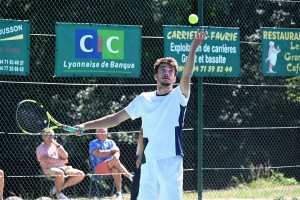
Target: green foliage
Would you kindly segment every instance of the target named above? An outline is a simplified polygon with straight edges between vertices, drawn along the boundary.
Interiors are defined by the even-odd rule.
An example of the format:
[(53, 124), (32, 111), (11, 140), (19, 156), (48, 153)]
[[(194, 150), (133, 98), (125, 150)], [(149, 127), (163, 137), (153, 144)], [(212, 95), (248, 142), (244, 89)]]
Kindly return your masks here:
[(285, 200), (287, 199), (283, 197), (285, 196), (278, 196), (280, 197), (275, 197), (274, 200)]
[(284, 174), (282, 173), (276, 172), (272, 170), (271, 169), (272, 173), (272, 176), (269, 178), (274, 182), (276, 182), (281, 184), (282, 185), (288, 186), (293, 185), (297, 185), (298, 183), (296, 179), (294, 178), (288, 178), (284, 177)]
[(252, 182), (246, 185), (250, 188), (270, 187), (279, 186), (277, 185), (287, 186), (298, 185), (298, 183), (296, 179), (294, 178), (286, 178), (283, 173), (276, 172), (273, 170), (271, 170), (272, 174), (270, 177), (266, 178), (258, 178), (258, 176), (257, 175), (255, 181)]
[(240, 176), (233, 176), (231, 180), (230, 186), (232, 187), (236, 187), (241, 188), (247, 187), (251, 185), (253, 187), (257, 187), (254, 185), (259, 184), (261, 184), (261, 180), (262, 181), (269, 178), (271, 175), (271, 166), (268, 161), (268, 163), (264, 164), (260, 164), (260, 165), (256, 167), (252, 162), (249, 167), (250, 169), (248, 174), (244, 173), (241, 173)]
[(293, 178), (286, 178), (283, 173), (277, 172), (271, 169), (271, 167), (269, 164), (265, 166), (262, 165), (262, 164), (258, 166), (260, 167), (254, 167), (252, 164), (250, 167), (250, 175), (247, 180), (245, 179), (234, 177), (232, 178), (231, 187), (238, 188), (236, 189), (255, 188), (259, 188), (264, 187), (268, 188), (276, 186), (289, 186), (298, 185), (297, 179)]
[(250, 167), (250, 172), (252, 179), (253, 180), (257, 180), (261, 178), (266, 178), (270, 177), (271, 173), (270, 172), (271, 166), (268, 161), (268, 163), (264, 165), (262, 164), (261, 163), (258, 167), (254, 167), (254, 166), (252, 163)]
[[(286, 200), (288, 199), (283, 196), (278, 196), (280, 197), (275, 197), (274, 200)], [(293, 196), (291, 200), (300, 200), (298, 198), (294, 197)]]
[(287, 84), (286, 85), (287, 93), (286, 91), (287, 95), (287, 100), (292, 102), (295, 103), (299, 103), (300, 101), (300, 90), (299, 86), (300, 82), (300, 78), (298, 77), (294, 77), (286, 79)]

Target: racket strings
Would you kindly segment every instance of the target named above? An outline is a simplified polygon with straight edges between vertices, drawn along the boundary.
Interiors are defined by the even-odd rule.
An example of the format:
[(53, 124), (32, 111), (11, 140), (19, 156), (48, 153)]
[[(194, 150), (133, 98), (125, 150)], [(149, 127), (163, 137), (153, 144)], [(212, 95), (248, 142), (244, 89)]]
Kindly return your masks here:
[(43, 131), (48, 125), (48, 118), (46, 113), (41, 107), (34, 103), (29, 102), (25, 102), (20, 104), (17, 110), (16, 117), (17, 115), (17, 121), (20, 127), (24, 130), (30, 133), (38, 133), (43, 132)]

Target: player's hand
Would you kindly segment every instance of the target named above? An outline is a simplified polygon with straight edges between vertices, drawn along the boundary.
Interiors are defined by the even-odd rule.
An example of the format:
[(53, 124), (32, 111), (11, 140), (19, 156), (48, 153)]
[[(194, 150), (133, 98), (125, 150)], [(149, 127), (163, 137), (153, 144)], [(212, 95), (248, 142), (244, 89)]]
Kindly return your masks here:
[(76, 129), (75, 135), (78, 136), (82, 136), (83, 134), (84, 128), (84, 124), (79, 124), (81, 125), (76, 125), (74, 126)]
[(202, 44), (205, 39), (206, 35), (208, 32), (203, 30), (203, 28), (200, 32), (199, 28), (196, 33), (195, 31), (194, 39), (192, 43), (191, 44), (191, 50), (196, 51), (197, 47)]
[(139, 168), (141, 163), (141, 159), (137, 159), (136, 162), (136, 168)]

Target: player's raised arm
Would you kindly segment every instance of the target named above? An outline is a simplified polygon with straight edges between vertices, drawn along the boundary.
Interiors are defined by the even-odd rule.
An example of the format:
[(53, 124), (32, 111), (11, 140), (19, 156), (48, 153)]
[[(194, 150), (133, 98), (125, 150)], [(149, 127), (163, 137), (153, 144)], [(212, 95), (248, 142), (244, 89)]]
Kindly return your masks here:
[(193, 73), (195, 62), (195, 55), (197, 47), (202, 44), (205, 38), (206, 34), (206, 32), (202, 30), (202, 31), (197, 30), (199, 31), (195, 32), (194, 39), (191, 44), (190, 47), (190, 51), (182, 73), (182, 76), (180, 80), (180, 89), (184, 96), (187, 97), (189, 96), (190, 86), (191, 78)]

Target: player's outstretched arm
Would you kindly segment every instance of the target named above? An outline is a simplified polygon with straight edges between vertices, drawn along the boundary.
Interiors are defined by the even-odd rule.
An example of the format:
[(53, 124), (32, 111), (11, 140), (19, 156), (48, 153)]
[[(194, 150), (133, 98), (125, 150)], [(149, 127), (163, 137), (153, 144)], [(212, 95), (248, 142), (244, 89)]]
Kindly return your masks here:
[(202, 44), (205, 39), (206, 33), (206, 32), (202, 30), (202, 31), (197, 30), (197, 32), (195, 32), (194, 39), (191, 44), (190, 47), (190, 51), (182, 73), (182, 76), (180, 80), (180, 89), (183, 94), (186, 98), (189, 96), (190, 86), (191, 78), (193, 73), (195, 62), (195, 55), (197, 47)]
[(122, 110), (114, 114), (110, 115), (108, 115), (99, 119), (94, 120), (83, 123), (75, 126), (79, 132), (80, 129), (81, 130), (91, 129), (108, 128), (113, 127), (126, 120), (130, 118), (129, 114), (124, 110), (126, 109), (122, 109)]

